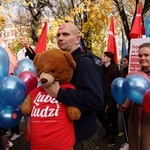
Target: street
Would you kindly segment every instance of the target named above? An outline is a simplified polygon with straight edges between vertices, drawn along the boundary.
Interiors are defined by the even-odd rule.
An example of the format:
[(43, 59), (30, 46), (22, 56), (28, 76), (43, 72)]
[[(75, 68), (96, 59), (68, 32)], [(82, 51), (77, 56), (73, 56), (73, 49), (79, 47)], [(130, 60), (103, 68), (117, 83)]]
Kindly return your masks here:
[[(118, 143), (115, 145), (111, 147), (108, 147), (108, 144), (110, 139), (104, 140), (102, 140), (103, 135), (104, 137), (105, 132), (100, 122), (98, 121), (97, 120), (98, 128), (98, 142), (99, 150), (117, 150), (119, 149), (121, 144), (124, 144), (125, 140), (124, 142), (124, 135), (120, 136), (118, 136)], [(21, 136), (17, 139), (14, 141), (12, 141), (14, 145), (12, 145), (14, 146), (9, 149), (11, 150), (29, 150), (29, 144), (26, 142), (25, 137), (25, 129), (26, 125), (24, 121), (21, 121), (20, 124), (20, 134)], [(120, 113), (119, 114), (119, 133), (121, 132), (123, 128), (122, 127), (122, 123)]]

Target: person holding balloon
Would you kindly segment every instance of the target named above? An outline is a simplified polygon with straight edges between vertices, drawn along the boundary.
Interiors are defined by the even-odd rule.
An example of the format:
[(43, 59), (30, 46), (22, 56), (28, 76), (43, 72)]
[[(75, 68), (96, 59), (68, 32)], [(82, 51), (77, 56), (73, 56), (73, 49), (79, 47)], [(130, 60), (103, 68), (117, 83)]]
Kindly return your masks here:
[[(148, 105), (149, 99), (149, 91), (147, 95), (147, 92), (150, 86), (150, 78), (147, 76), (150, 76), (150, 43), (143, 43), (143, 44), (139, 46), (138, 56), (139, 62), (141, 66), (141, 70), (131, 74), (129, 73), (128, 77), (125, 80), (123, 84), (123, 87), (127, 96), (131, 101), (126, 102), (126, 107), (122, 107), (122, 110), (126, 111), (130, 106), (130, 104), (132, 101), (130, 112), (128, 123), (129, 146), (129, 149), (132, 150), (150, 150), (150, 141), (149, 143), (150, 135), (150, 109), (145, 109), (146, 106), (147, 108), (146, 102)], [(125, 90), (125, 86), (127, 86), (127, 81), (129, 86), (130, 85), (132, 89), (131, 91), (128, 91), (127, 87)], [(134, 80), (134, 84), (129, 84), (132, 82), (131, 79)], [(140, 86), (137, 88), (135, 87)]]
[(114, 54), (111, 52), (107, 52), (109, 51), (105, 52), (104, 53), (102, 58), (102, 62), (104, 63), (103, 69), (106, 80), (107, 86), (109, 89), (108, 98), (108, 102), (106, 104), (106, 109), (105, 107), (106, 113), (106, 115), (108, 123), (111, 124), (110, 130), (111, 130), (112, 137), (108, 146), (110, 147), (117, 143), (118, 131), (118, 111), (115, 100), (114, 99), (112, 96), (110, 89), (112, 81), (116, 78), (120, 76), (120, 71), (118, 67), (114, 61)]

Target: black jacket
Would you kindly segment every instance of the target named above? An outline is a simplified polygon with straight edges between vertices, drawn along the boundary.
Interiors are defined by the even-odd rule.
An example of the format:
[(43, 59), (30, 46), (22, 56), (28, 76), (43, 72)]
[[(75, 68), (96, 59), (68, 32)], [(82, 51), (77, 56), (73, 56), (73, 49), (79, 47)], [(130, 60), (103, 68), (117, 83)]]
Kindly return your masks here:
[[(101, 83), (100, 74), (96, 66), (93, 61), (90, 57), (82, 57), (78, 64), (77, 65), (75, 71), (74, 69), (74, 74), (71, 83), (75, 86), (76, 90), (70, 89), (65, 89), (67, 90), (59, 89), (59, 90), (57, 98), (59, 101), (67, 105), (75, 106), (81, 110), (81, 118), (78, 120), (74, 122), (76, 138), (76, 141), (81, 141), (86, 139), (90, 137), (95, 133), (97, 129), (96, 122), (96, 111), (102, 108), (103, 102), (103, 96), (102, 87)], [(79, 48), (73, 52), (72, 55), (75, 59), (79, 54), (83, 52)]]
[(109, 87), (108, 98), (107, 106), (108, 108), (107, 112), (110, 113), (111, 113), (117, 110), (116, 103), (116, 102), (113, 97), (111, 93), (111, 85), (114, 79), (118, 78), (119, 76), (120, 78), (120, 71), (117, 65), (113, 64), (111, 64), (107, 67), (104, 66), (104, 74), (106, 79), (107, 87)]

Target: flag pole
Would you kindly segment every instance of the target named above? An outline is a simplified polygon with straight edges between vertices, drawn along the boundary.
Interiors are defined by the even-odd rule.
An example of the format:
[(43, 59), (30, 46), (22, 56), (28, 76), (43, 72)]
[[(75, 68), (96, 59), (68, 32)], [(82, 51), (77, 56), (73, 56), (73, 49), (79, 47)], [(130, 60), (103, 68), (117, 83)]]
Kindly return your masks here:
[[(1, 5), (0, 8), (9, 21), (19, 36), (21, 39), (22, 37), (20, 33), (13, 23), (12, 22), (10, 18), (5, 12), (2, 7)], [(33, 52), (29, 49), (31, 48), (28, 48), (31, 53)]]
[(125, 124), (124, 115), (123, 117), (123, 112), (120, 112), (121, 114), (123, 124), (125, 136), (128, 143), (129, 141), (127, 131), (127, 129)]
[(2, 7), (1, 5), (0, 8), (9, 21), (13, 27), (16, 31), (19, 36), (21, 37), (21, 34), (20, 33), (14, 25), (10, 19), (10, 18), (5, 12)]

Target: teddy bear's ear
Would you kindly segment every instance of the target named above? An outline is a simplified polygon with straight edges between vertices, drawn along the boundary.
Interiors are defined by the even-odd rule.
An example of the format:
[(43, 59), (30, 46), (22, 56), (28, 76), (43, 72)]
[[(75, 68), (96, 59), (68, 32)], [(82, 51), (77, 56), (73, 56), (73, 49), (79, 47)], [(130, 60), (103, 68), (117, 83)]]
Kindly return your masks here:
[(72, 56), (69, 52), (64, 52), (64, 56), (65, 56), (68, 62), (73, 69), (76, 67), (76, 64)]
[(37, 61), (40, 55), (41, 54), (36, 54), (36, 55), (33, 61), (34, 65), (36, 66)]

